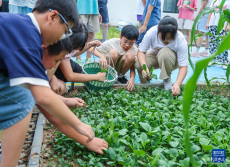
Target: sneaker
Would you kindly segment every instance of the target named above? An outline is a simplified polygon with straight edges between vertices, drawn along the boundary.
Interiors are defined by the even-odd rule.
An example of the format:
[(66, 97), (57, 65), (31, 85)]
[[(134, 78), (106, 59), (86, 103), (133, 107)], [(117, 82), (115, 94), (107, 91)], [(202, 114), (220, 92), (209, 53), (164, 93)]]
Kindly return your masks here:
[(171, 90), (172, 88), (172, 86), (171, 77), (167, 78), (169, 79), (164, 79), (163, 81), (164, 85), (164, 89), (167, 90)]
[(208, 65), (209, 67), (213, 65), (212, 64), (215, 62), (213, 61), (209, 62)]
[(82, 65), (82, 61), (78, 59), (77, 58), (76, 63), (78, 63), (81, 67)]
[(87, 64), (88, 63), (92, 62), (92, 58), (88, 58), (87, 60)]
[(191, 52), (190, 55), (191, 57), (195, 57), (199, 58), (200, 57), (200, 53), (195, 51), (196, 52)]
[(121, 84), (127, 84), (128, 80), (125, 78), (125, 76), (122, 77), (117, 79), (117, 81)]
[(226, 70), (228, 66), (228, 63), (224, 63), (222, 66), (222, 69)]
[(208, 52), (206, 51), (204, 51), (199, 54), (204, 57), (208, 57)]

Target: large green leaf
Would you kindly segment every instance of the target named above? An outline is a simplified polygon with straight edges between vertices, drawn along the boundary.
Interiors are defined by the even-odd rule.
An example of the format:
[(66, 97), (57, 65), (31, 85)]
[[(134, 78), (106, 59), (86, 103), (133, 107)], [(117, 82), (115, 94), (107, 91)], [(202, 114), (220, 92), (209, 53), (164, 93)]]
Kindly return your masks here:
[[(145, 131), (150, 132), (151, 130), (151, 126), (147, 123), (140, 122), (139, 124), (140, 124)], [(151, 104), (150, 103), (150, 105), (151, 105)]]
[(141, 150), (133, 150), (133, 151), (136, 155), (141, 156), (145, 155), (145, 151)]
[(209, 57), (198, 62), (197, 62), (195, 70), (193, 76), (190, 78), (185, 87), (185, 89), (183, 97), (184, 101), (183, 102), (183, 114), (185, 122), (185, 127), (186, 131), (185, 142), (186, 151), (190, 159), (193, 164), (193, 166), (197, 166), (196, 165), (193, 159), (190, 142), (188, 130), (189, 126), (189, 113), (193, 96), (196, 87), (196, 83), (200, 75), (204, 68), (206, 68), (209, 62), (214, 59), (214, 57), (221, 53), (230, 47), (229, 40), (230, 42), (230, 34), (228, 34), (226, 38), (223, 41), (217, 50), (217, 52)]
[(172, 141), (168, 143), (173, 147), (177, 147), (179, 144), (180, 143), (176, 141)]
[(203, 145), (208, 145), (210, 142), (210, 140), (205, 138), (200, 138), (199, 141), (200, 144)]

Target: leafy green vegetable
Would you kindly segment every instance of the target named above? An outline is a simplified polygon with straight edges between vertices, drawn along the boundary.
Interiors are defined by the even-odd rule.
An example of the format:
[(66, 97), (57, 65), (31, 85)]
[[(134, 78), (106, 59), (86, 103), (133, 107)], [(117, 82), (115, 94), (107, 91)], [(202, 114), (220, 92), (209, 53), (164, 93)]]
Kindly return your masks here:
[(104, 73), (106, 72), (106, 69), (100, 69), (102, 70), (99, 72)]

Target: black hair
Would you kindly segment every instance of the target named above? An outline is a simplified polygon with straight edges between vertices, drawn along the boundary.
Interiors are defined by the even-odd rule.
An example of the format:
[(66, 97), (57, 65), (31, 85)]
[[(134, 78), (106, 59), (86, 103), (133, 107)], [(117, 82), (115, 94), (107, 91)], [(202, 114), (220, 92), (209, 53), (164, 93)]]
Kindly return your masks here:
[(82, 23), (80, 23), (78, 27), (76, 27), (72, 28), (73, 35), (70, 36), (70, 42), (71, 40), (73, 50), (77, 50), (75, 49), (82, 51), (84, 49), (86, 42), (87, 44), (88, 37), (88, 33), (89, 35), (88, 29), (86, 25)]
[(53, 56), (58, 55), (64, 50), (65, 50), (69, 53), (73, 52), (72, 51), (72, 46), (71, 42), (69, 38), (65, 38), (67, 39), (64, 39), (60, 41), (59, 41), (56, 43), (52, 45), (50, 45), (47, 47), (49, 56)]
[(135, 40), (137, 41), (139, 36), (139, 32), (137, 28), (135, 26), (131, 25), (127, 25), (123, 27), (121, 33), (121, 37), (124, 37), (128, 39), (129, 40)]
[[(69, 21), (73, 21), (74, 25), (76, 25), (76, 27), (79, 23), (79, 19), (76, 5), (75, 0), (37, 0), (37, 1), (34, 8), (33, 8), (32, 12), (36, 12), (41, 13), (47, 12), (49, 9), (56, 10), (62, 15), (67, 22)], [(60, 23), (64, 23), (62, 19), (60, 17)]]
[(166, 34), (169, 33), (171, 34), (171, 38), (174, 40), (176, 36), (178, 28), (178, 26), (177, 22), (175, 18), (168, 16), (166, 16), (159, 22), (158, 27), (158, 34), (161, 33), (162, 35), (162, 41), (166, 40), (165, 39)]

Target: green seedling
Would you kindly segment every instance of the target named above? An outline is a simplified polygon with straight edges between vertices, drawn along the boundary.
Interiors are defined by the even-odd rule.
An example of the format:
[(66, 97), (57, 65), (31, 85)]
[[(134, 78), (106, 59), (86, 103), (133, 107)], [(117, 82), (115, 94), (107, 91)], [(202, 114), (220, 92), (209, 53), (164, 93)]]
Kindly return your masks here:
[(157, 80), (157, 75), (156, 74), (152, 74), (154, 69), (153, 66), (149, 72), (147, 72), (147, 69), (146, 64), (143, 64), (143, 69), (146, 73), (147, 74), (143, 74), (143, 78), (144, 77), (147, 75), (151, 77), (146, 80), (150, 83), (151, 79), (153, 78)]
[(99, 72), (104, 73), (106, 72), (106, 69), (103, 69)]

